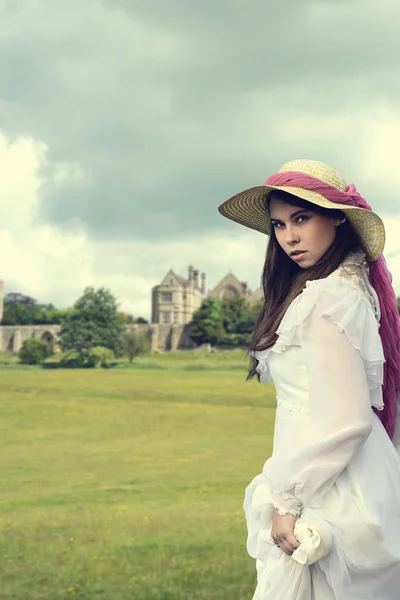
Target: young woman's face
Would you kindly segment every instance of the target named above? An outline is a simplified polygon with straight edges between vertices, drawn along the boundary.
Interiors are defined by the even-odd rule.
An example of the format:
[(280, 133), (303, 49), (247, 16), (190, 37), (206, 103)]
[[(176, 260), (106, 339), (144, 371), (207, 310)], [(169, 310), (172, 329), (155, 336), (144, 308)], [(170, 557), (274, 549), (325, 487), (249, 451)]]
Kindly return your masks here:
[(315, 265), (327, 251), (336, 237), (337, 225), (337, 218), (323, 215), (303, 208), (290, 205), (271, 194), (269, 208), (272, 223), (277, 241), (288, 256), (302, 268), (306, 269)]

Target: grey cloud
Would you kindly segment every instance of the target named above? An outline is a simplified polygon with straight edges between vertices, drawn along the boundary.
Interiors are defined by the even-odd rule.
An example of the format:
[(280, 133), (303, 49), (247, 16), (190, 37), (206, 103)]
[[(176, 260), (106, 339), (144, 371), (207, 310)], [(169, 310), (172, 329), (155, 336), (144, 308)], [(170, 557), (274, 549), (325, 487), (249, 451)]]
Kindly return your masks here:
[[(398, 29), (400, 16), (395, 0), (377, 5), (360, 1), (324, 2), (254, 2), (251, 10), (242, 3), (225, 0), (198, 3), (179, 0), (83, 2), (39, 1), (35, 10), (21, 0), (18, 5), (7, 4), (2, 17), (4, 28), (0, 43), (0, 74), (3, 89), (0, 104), (0, 128), (11, 136), (31, 135), (49, 145), (48, 164), (42, 167), (46, 181), (41, 190), (41, 207), (36, 220), (70, 228), (79, 219), (92, 239), (152, 239), (157, 242), (229, 226), (216, 212), (217, 205), (236, 191), (258, 183), (285, 161), (299, 155), (328, 161), (339, 169), (349, 169), (352, 160), (342, 139), (316, 140), (312, 131), (307, 138), (285, 140), (280, 131), (286, 122), (300, 115), (313, 115), (316, 130), (327, 114), (338, 115), (363, 107), (372, 107), (382, 96), (398, 102), (399, 88), (393, 74), (399, 53)], [(51, 176), (57, 163), (71, 163), (81, 166), (84, 177), (61, 185), (52, 183)], [(381, 210), (396, 210), (397, 198), (380, 201)]]

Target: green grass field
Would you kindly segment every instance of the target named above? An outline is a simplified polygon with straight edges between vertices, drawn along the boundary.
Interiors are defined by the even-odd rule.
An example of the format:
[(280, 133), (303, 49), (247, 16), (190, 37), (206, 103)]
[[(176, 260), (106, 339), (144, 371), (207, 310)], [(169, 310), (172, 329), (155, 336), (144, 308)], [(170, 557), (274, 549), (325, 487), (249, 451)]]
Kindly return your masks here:
[(242, 506), (244, 489), (261, 468), (271, 449), (274, 408), (273, 389), (254, 381), (245, 383), (247, 360), (243, 351), (204, 355), (188, 352), (143, 357), (132, 366), (106, 370), (67, 370), (20, 368), (3, 355), (0, 373), (1, 421), (0, 600), (57, 600), (73, 598), (119, 600), (249, 600), (255, 589), (255, 563), (246, 553), (246, 528)]

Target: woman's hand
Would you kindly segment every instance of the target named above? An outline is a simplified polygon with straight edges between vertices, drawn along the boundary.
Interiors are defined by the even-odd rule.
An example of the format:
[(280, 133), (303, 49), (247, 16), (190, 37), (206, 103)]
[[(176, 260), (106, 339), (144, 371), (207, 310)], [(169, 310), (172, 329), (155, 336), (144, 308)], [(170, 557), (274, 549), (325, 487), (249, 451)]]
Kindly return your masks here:
[(286, 554), (290, 555), (301, 545), (294, 535), (294, 528), (297, 518), (297, 517), (289, 513), (285, 515), (280, 515), (278, 510), (274, 509), (272, 520), (271, 535), (272, 538)]

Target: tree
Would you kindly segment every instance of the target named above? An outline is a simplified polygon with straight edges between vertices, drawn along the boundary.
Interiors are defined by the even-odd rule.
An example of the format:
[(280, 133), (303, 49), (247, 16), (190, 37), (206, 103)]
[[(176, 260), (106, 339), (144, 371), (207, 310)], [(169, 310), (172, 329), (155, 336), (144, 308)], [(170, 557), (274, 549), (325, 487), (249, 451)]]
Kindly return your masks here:
[(41, 305), (39, 310), (35, 315), (34, 320), (34, 324), (60, 324), (65, 317), (71, 312), (72, 312), (73, 308), (68, 308), (59, 310), (55, 308), (51, 305)]
[(236, 296), (232, 298), (222, 300), (223, 323), (224, 329), (226, 333), (236, 333), (238, 329), (239, 324), (244, 320), (246, 315), (248, 306), (243, 296)]
[(6, 303), (18, 302), (23, 305), (28, 306), (36, 305), (37, 301), (31, 297), (24, 295), (24, 294), (12, 292), (6, 295), (4, 301)]
[(121, 347), (123, 354), (129, 357), (128, 358), (131, 364), (134, 358), (149, 351), (149, 341), (147, 337), (141, 332), (136, 330), (132, 330), (134, 331), (127, 332), (123, 335)]
[(18, 353), (19, 359), (22, 364), (27, 364), (31, 365), (40, 364), (53, 353), (49, 345), (45, 342), (41, 340), (33, 338), (27, 338), (23, 343), (21, 348)]
[(147, 320), (142, 317), (135, 318), (132, 314), (129, 314), (122, 312), (117, 313), (120, 315), (122, 320), (127, 324), (136, 324), (134, 323), (141, 324), (147, 324), (148, 322)]
[(259, 313), (262, 307), (263, 303), (261, 300), (253, 305), (249, 305), (243, 296), (235, 296), (235, 297), (223, 300), (222, 302), (223, 322), (225, 332), (229, 334), (251, 334), (253, 330)]
[(69, 312), (61, 322), (60, 343), (62, 350), (74, 350), (80, 359), (88, 360), (89, 351), (96, 346), (107, 348), (115, 354), (119, 350), (124, 324), (118, 313), (116, 300), (109, 290), (102, 288), (96, 290), (89, 286), (75, 304), (73, 310)]
[(399, 312), (400, 315), (400, 297), (397, 297), (397, 304)]
[(40, 304), (34, 299), (19, 293), (11, 293), (6, 295), (4, 302), (4, 312), (2, 321), (3, 325), (23, 325), (46, 324), (59, 324), (66, 313), (72, 309), (57, 310), (53, 304)]
[(222, 344), (227, 344), (233, 346), (243, 346), (247, 345), (254, 328), (256, 321), (263, 304), (262, 301), (250, 306), (243, 297), (237, 296), (229, 299), (220, 300), (213, 298), (208, 298), (204, 300), (200, 308), (194, 313), (191, 325), (191, 336), (198, 344), (208, 342), (215, 345)]
[(221, 301), (213, 297), (209, 297), (204, 300), (199, 308), (193, 314), (190, 330), (190, 337), (199, 344), (204, 343), (208, 343), (215, 345), (221, 341), (225, 333), (223, 323), (223, 313)]
[(126, 324), (133, 324), (135, 321), (133, 315), (125, 313), (126, 312), (119, 312), (118, 314), (122, 321)]
[(137, 317), (139, 318), (136, 318), (135, 322), (138, 324), (148, 324), (148, 320), (146, 320), (146, 319), (142, 317)]
[(242, 318), (238, 324), (237, 332), (239, 333), (252, 334), (255, 324), (263, 306), (263, 300), (259, 300), (258, 302), (252, 305), (247, 305), (245, 313), (242, 316)]
[(4, 301), (4, 308), (2, 322), (5, 325), (20, 325), (33, 324), (35, 315), (38, 310), (38, 306), (36, 300), (28, 296), (24, 296), (23, 294), (15, 293), (6, 294)]

